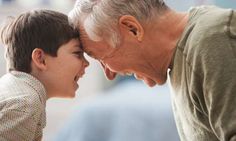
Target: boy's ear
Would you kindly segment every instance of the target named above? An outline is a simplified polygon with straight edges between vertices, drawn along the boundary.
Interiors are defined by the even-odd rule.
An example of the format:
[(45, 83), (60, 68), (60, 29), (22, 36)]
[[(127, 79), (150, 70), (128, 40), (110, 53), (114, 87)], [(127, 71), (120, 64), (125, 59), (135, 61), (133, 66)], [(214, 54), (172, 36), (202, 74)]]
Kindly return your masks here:
[(129, 32), (128, 33), (137, 38), (138, 41), (142, 41), (143, 40), (144, 30), (140, 23), (139, 22), (135, 17), (129, 15), (125, 15), (121, 17), (120, 16), (119, 23), (120, 27), (125, 29)]
[(37, 68), (41, 70), (45, 70), (46, 68), (46, 60), (45, 62), (46, 57), (45, 59), (46, 55), (45, 53), (42, 49), (36, 48), (35, 48), (32, 53), (32, 61)]

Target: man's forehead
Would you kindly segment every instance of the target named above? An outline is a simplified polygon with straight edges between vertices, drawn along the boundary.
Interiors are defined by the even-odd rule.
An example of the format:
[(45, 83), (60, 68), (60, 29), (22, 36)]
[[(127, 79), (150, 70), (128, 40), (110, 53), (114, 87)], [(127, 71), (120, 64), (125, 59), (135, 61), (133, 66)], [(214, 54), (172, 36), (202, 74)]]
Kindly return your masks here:
[(83, 50), (87, 50), (87, 44), (88, 40), (87, 42), (88, 38), (85, 33), (81, 32), (80, 35), (80, 41), (81, 47)]
[(83, 46), (82, 50), (89, 56), (96, 59), (94, 52), (92, 49), (89, 48), (91, 47)]
[(81, 41), (81, 49), (85, 52), (90, 52), (90, 51), (89, 47), (85, 44), (83, 44), (85, 43)]
[(87, 34), (84, 28), (80, 26), (79, 29), (81, 37), (82, 36), (87, 36)]
[(86, 48), (82, 48), (84, 49), (82, 50), (90, 56), (93, 55), (93, 52)]

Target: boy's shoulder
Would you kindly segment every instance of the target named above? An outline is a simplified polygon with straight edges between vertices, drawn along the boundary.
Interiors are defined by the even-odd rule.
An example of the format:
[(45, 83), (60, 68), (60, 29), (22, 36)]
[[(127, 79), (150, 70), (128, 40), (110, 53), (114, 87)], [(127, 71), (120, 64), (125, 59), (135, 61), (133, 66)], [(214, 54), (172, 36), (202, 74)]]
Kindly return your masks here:
[(32, 88), (20, 78), (15, 77), (13, 74), (9, 73), (6, 74), (0, 78), (0, 110), (2, 110), (4, 108), (8, 108), (12, 110), (19, 110), (23, 112), (29, 113), (33, 113), (38, 111), (42, 111), (44, 106), (43, 105), (40, 99), (40, 98), (34, 89)]

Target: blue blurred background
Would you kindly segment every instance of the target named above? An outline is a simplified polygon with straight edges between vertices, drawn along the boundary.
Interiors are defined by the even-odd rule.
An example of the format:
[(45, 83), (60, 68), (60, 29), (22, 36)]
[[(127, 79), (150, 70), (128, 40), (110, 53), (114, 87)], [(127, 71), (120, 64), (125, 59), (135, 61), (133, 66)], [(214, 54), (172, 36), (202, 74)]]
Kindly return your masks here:
[[(88, 57), (87, 57), (90, 62), (90, 67), (87, 69), (86, 74), (79, 82), (80, 87), (78, 89), (76, 98), (72, 99), (64, 99), (54, 98), (47, 101), (47, 125), (44, 131), (43, 141), (52, 141), (53, 139), (62, 140), (66, 137), (69, 138), (76, 134), (80, 141), (124, 141), (129, 140), (144, 141), (143, 138), (149, 141), (156, 140), (178, 141), (179, 140), (175, 126), (174, 119), (172, 113), (170, 97), (171, 96), (167, 85), (150, 88), (141, 82), (137, 81), (132, 77), (119, 77), (114, 81), (108, 81), (104, 76), (100, 65), (94, 60)], [(0, 23), (8, 16), (14, 16), (20, 13), (31, 9), (40, 8), (56, 10), (67, 14), (73, 7), (75, 0), (0, 0)], [(236, 8), (236, 0), (166, 0), (166, 3), (172, 8), (179, 11), (186, 11), (192, 6), (207, 4), (212, 4), (227, 8)], [(4, 47), (0, 44), (0, 77), (6, 72), (4, 56)]]

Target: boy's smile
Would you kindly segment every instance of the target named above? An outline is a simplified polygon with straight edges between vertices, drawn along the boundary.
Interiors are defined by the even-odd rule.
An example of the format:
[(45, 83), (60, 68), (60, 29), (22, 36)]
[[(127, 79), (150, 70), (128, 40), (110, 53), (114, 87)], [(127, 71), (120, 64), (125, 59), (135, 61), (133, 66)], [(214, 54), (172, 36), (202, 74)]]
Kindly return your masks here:
[(78, 81), (83, 76), (85, 72), (85, 68), (89, 65), (88, 61), (84, 58), (84, 53), (82, 49), (80, 48), (80, 44), (78, 40), (76, 39), (72, 39), (67, 43), (63, 45), (58, 49), (57, 56), (55, 57), (48, 55), (46, 61), (47, 69), (45, 72), (45, 81), (45, 86), (48, 91), (49, 98), (50, 97), (74, 97), (75, 95), (75, 91), (77, 90), (78, 86), (77, 80)]

